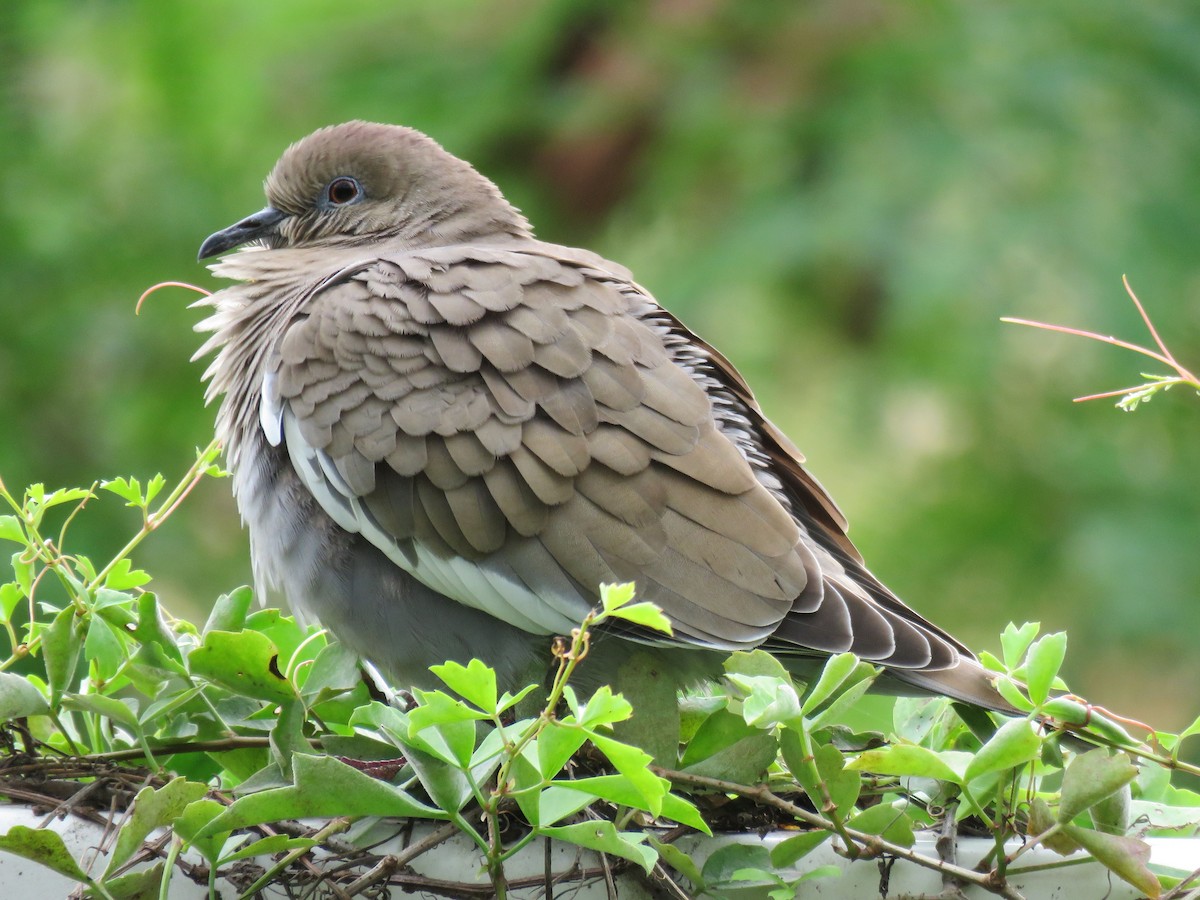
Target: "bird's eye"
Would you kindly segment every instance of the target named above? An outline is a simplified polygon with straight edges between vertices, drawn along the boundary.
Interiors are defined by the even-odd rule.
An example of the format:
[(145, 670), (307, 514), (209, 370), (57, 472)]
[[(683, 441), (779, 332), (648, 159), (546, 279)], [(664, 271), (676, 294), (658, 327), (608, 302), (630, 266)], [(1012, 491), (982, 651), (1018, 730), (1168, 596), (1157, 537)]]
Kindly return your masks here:
[(359, 198), (363, 192), (361, 186), (355, 179), (348, 177), (340, 177), (333, 180), (327, 187), (326, 193), (329, 203), (336, 206), (345, 205)]

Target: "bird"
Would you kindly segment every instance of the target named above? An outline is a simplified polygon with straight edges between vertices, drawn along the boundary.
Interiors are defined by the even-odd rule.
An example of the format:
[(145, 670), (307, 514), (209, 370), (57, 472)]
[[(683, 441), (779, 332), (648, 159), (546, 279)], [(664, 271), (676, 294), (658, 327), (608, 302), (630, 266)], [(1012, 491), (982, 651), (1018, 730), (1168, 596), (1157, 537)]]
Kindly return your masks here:
[(674, 627), (670, 636), (626, 622), (600, 628), (586, 665), (602, 680), (641, 647), (684, 683), (715, 676), (729, 653), (762, 648), (797, 673), (810, 673), (831, 655), (849, 651), (880, 668), (891, 692), (942, 695), (985, 709), (1010, 711), (988, 672), (964, 644), (908, 606), (871, 573), (847, 533), (847, 520), (790, 440), (765, 416), (746, 380), (717, 349), (690, 331), (622, 266), (584, 249), (543, 242), (493, 182), (417, 129), (355, 120), (318, 130), (288, 147), (264, 181), (267, 207), (206, 238), (198, 253), (217, 276), (234, 282), (199, 302), (212, 308), (195, 329), (207, 335), (195, 357), (208, 356), (206, 402), (219, 401), (216, 423), (249, 539), (256, 592), (320, 624), (400, 686), (428, 686), (431, 665), (479, 658), (495, 669), (500, 684), (516, 688), (546, 675), (553, 636), (569, 634), (598, 602), (600, 584), (634, 582), (639, 599), (659, 605)]

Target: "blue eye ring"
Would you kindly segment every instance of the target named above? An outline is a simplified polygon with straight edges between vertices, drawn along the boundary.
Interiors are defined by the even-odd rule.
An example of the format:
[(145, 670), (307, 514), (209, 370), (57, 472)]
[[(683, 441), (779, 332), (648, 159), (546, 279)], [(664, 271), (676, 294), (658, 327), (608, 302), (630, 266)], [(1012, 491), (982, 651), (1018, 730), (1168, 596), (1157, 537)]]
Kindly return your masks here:
[(339, 176), (330, 182), (325, 191), (325, 198), (328, 204), (334, 206), (343, 206), (357, 201), (363, 197), (363, 190), (361, 184), (354, 178), (347, 176)]

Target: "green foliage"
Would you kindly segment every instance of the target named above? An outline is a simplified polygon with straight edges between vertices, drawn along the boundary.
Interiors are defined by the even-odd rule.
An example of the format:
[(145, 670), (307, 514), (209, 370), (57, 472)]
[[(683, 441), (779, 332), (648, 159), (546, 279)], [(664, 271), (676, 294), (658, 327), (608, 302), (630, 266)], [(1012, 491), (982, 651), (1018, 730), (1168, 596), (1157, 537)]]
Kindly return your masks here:
[[(1135, 739), (1112, 717), (1061, 691), (1066, 636), (1010, 625), (1001, 637), (1002, 658), (985, 657), (1005, 695), (1024, 712), (977, 738), (943, 700), (903, 700), (868, 734), (845, 727), (879, 671), (846, 653), (831, 657), (805, 684), (764, 651), (734, 653), (726, 662), (722, 691), (682, 701), (683, 732), (623, 731), (635, 709), (608, 686), (581, 697), (570, 682), (587, 660), (593, 628), (614, 617), (663, 632), (670, 626), (656, 606), (636, 601), (632, 585), (602, 585), (601, 603), (555, 651), (559, 665), (547, 693), (531, 708), (537, 687), (501, 692), (495, 672), (477, 660), (433, 667), (445, 689), (417, 690), (411, 709), (371, 700), (350, 652), (275, 610), (255, 610), (244, 587), (219, 598), (202, 629), (166, 614), (130, 555), (206, 475), (220, 475), (209, 447), (169, 493), (165, 480), (116, 479), (99, 486), (142, 512), (142, 528), (103, 566), (68, 548), (71, 524), (98, 489), (48, 491), (36, 484), (18, 500), (0, 484), (0, 497), (13, 511), (0, 519), (0, 537), (16, 546), (0, 622), (11, 646), (0, 666), (0, 762), (21, 752), (54, 778), (62, 752), (78, 760), (72, 778), (110, 772), (114, 762), (143, 765), (150, 772), (122, 817), (103, 872), (88, 871), (53, 833), (18, 827), (0, 836), (0, 847), (85, 883), (91, 895), (111, 898), (159, 893), (174, 876), (177, 856), (190, 847), (208, 863), (209, 883), (249, 857), (276, 859), (242, 896), (289, 876), (291, 866), (355, 821), (389, 817), (445, 822), (476, 845), (497, 895), (506, 895), (506, 866), (519, 851), (543, 837), (607, 855), (642, 873), (670, 872), (711, 897), (754, 884), (781, 900), (807, 879), (833, 877), (837, 867), (819, 866), (797, 875), (795, 864), (832, 839), (850, 859), (900, 853), (965, 882), (1003, 884), (1036, 845), (1064, 854), (1083, 851), (1150, 897), (1177, 873), (1150, 870), (1144, 833), (1200, 830), (1200, 796), (1170, 785), (1166, 768), (1194, 769), (1177, 759), (1181, 744), (1200, 729)], [(721, 824), (721, 798), (738, 794), (755, 802), (777, 822), (807, 828), (770, 849), (753, 844), (724, 846), (698, 862), (667, 840), (669, 826), (708, 833)], [(956, 870), (911, 851), (917, 833), (941, 814), (972, 820), (997, 840), (988, 874)], [(166, 861), (132, 871), (148, 836), (164, 828), (173, 834)], [(324, 826), (298, 835), (262, 831), (275, 822), (328, 819)], [(1062, 745), (1055, 724), (1110, 748), (1082, 752)], [(54, 539), (45, 537), (55, 510), (64, 518)], [(504, 825), (515, 816), (524, 826), (514, 838)], [(653, 754), (627, 741), (632, 732)]]
[[(21, 194), (0, 212), (0, 423), (0, 471), (13, 483), (79, 484), (100, 472), (150, 472), (209, 440), (213, 412), (203, 407), (189, 294), (164, 291), (131, 315), (139, 290), (167, 278), (219, 286), (193, 258), (203, 236), (262, 206), (261, 180), (285, 145), (319, 126), (356, 117), (417, 125), (493, 178), (532, 219), (542, 239), (588, 247), (632, 268), (639, 282), (741, 368), (769, 416), (798, 444), (847, 514), (873, 571), (910, 603), (971, 646), (986, 646), (1006, 621), (1041, 618), (1090, 648), (1068, 659), (1070, 683), (1116, 707), (1155, 703), (1154, 719), (1181, 728), (1200, 704), (1200, 680), (1191, 661), (1178, 691), (1163, 692), (1135, 661), (1166, 656), (1195, 660), (1189, 636), (1200, 630), (1200, 556), (1173, 550), (1200, 544), (1200, 425), (1178, 387), (1128, 421), (1103, 406), (1069, 407), (1067, 396), (1131, 383), (1158, 364), (999, 325), (1002, 314), (1076, 324), (1125, 338), (1140, 334), (1118, 280), (1127, 271), (1189, 362), (1197, 359), (1196, 268), (1200, 69), (1200, 16), (1189, 0), (1030, 4), (892, 3), (637, 3), (608, 0), (412, 0), (358, 4), (209, 2), (160, 4), (6, 0), (0, 59), (0, 163)], [(246, 546), (225, 485), (206, 486), (189, 514), (138, 557), (173, 612), (201, 621), (215, 595), (250, 577)], [(79, 524), (82, 545), (107, 555), (130, 510), (101, 503)]]

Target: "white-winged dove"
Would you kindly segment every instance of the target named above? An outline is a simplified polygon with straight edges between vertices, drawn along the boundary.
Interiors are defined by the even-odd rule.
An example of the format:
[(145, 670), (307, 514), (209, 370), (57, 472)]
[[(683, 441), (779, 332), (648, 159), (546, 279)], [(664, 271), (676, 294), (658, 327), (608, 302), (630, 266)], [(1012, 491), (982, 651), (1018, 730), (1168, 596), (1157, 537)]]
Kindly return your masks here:
[(568, 633), (596, 603), (601, 582), (636, 582), (639, 598), (659, 604), (674, 625), (673, 638), (632, 627), (598, 637), (589, 671), (602, 680), (636, 643), (654, 648), (682, 683), (711, 674), (727, 651), (763, 647), (800, 672), (830, 654), (848, 650), (885, 667), (892, 687), (943, 694), (985, 707), (1005, 708), (985, 671), (962, 644), (905, 605), (866, 569), (837, 506), (803, 465), (801, 453), (762, 413), (749, 387), (730, 362), (661, 307), (626, 269), (587, 251), (542, 242), (493, 183), (415, 129), (355, 121), (318, 131), (288, 148), (266, 180), (267, 207), (204, 241), (200, 259), (249, 244), (213, 265), (215, 274), (237, 281), (205, 301), (215, 310), (198, 328), (212, 333), (199, 353), (218, 351), (208, 371), (208, 398), (222, 397), (217, 422), (250, 538), (258, 592), (313, 617), (403, 685), (429, 683), (429, 665), (478, 657), (495, 667), (507, 687), (539, 679), (550, 669), (551, 635)]

